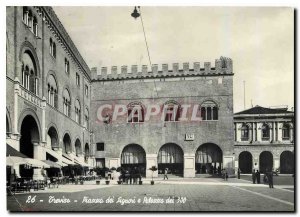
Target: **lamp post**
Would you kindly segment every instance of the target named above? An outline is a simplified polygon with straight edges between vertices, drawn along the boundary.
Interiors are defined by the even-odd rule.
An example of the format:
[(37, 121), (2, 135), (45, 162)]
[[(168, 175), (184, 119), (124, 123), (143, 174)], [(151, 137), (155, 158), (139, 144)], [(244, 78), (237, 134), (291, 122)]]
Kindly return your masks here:
[[(148, 57), (150, 65), (151, 72), (152, 70), (152, 65), (149, 49), (148, 45), (145, 31), (142, 17), (141, 10), (140, 6), (135, 7), (132, 13), (131, 14), (132, 17), (136, 19), (139, 17), (141, 17), (141, 22), (143, 30), (145, 42), (147, 50)], [(155, 91), (157, 95), (158, 98), (158, 93), (157, 91), (155, 79), (152, 81), (154, 81), (154, 85)]]

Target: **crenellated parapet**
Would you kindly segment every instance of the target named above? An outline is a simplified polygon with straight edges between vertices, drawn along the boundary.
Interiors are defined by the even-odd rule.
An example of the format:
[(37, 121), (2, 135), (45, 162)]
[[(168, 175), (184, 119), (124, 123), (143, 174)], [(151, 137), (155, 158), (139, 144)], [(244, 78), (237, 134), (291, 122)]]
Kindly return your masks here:
[(163, 64), (160, 66), (157, 64), (152, 64), (151, 69), (148, 65), (136, 66), (138, 65), (126, 66), (124, 65), (120, 67), (114, 66), (110, 68), (105, 67), (101, 67), (101, 74), (97, 74), (97, 68), (92, 68), (91, 71), (93, 80), (117, 80), (130, 79), (153, 78), (175, 77), (182, 76), (203, 76), (233, 74), (232, 63), (231, 58), (221, 57), (215, 60), (214, 68), (210, 62), (204, 62), (202, 69), (200, 62), (194, 62), (192, 66), (187, 62), (182, 64), (174, 63), (170, 66), (167, 64)]

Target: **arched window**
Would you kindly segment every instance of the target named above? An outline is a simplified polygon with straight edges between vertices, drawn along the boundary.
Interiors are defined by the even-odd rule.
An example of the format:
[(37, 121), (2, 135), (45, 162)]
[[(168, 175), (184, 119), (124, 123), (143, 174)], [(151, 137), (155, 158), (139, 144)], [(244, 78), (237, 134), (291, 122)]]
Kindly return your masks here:
[(130, 103), (127, 107), (128, 117), (128, 123), (137, 123), (144, 122), (144, 107), (141, 103), (137, 102), (132, 102), (134, 103)]
[(58, 93), (57, 88), (57, 84), (55, 79), (53, 75), (49, 75), (48, 79), (47, 83), (48, 81), (48, 95), (47, 99), (48, 103), (49, 104), (54, 107), (57, 108), (57, 102), (58, 98), (57, 91)]
[(201, 114), (202, 121), (203, 120), (218, 120), (218, 108), (216, 104), (212, 101), (206, 101), (202, 103), (200, 108)]
[(25, 24), (28, 25), (28, 14), (29, 12), (27, 7), (23, 7), (23, 15), (22, 19)]
[(49, 40), (49, 51), (52, 56), (53, 54), (53, 42), (51, 37)]
[(69, 92), (66, 88), (63, 93), (63, 112), (65, 115), (70, 117), (70, 110), (71, 100)]
[(287, 124), (283, 124), (282, 131), (282, 139), (285, 140), (289, 140), (290, 138), (290, 126)]
[(53, 44), (53, 57), (56, 58), (56, 45), (54, 41)]
[(38, 75), (36, 69), (35, 63), (31, 54), (29, 51), (27, 51), (23, 53), (22, 58), (22, 64), (21, 68), (22, 74), (22, 85), (23, 87), (36, 95), (38, 95)]
[(28, 26), (31, 31), (33, 31), (33, 16), (31, 11), (29, 11), (28, 16)]
[(261, 131), (262, 129), (262, 140), (269, 140), (270, 138), (270, 128), (267, 124), (263, 124), (262, 127)]
[(89, 113), (87, 108), (85, 108), (85, 115), (84, 119), (85, 123), (84, 121), (84, 125), (88, 130), (89, 117)]
[(50, 53), (55, 59), (56, 57), (56, 45), (54, 41), (53, 42), (52, 38), (49, 39), (49, 45)]
[(241, 128), (241, 140), (244, 141), (248, 141), (249, 139), (249, 127), (245, 124), (243, 124)]
[(33, 20), (33, 32), (35, 36), (38, 36), (38, 24), (37, 19), (34, 15)]
[(65, 57), (65, 71), (68, 75), (70, 71), (70, 67), (69, 62)]
[(80, 122), (81, 118), (81, 109), (79, 100), (76, 100), (75, 105), (75, 121), (80, 124), (81, 120)]
[(164, 114), (164, 118), (165, 122), (171, 122), (178, 121), (180, 116), (180, 104), (173, 100), (165, 103), (163, 110)]

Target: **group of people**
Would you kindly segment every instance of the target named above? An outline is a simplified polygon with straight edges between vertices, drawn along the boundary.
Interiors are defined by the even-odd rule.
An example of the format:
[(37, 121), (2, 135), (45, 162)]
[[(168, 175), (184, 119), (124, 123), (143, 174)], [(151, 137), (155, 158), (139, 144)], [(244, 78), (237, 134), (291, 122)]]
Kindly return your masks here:
[[(266, 173), (264, 175), (263, 180), (265, 184), (267, 183), (269, 184), (269, 188), (274, 188), (273, 185), (273, 171), (270, 171), (266, 170)], [(261, 173), (257, 170), (255, 172), (255, 168), (252, 173), (252, 176), (253, 184), (260, 184)]]
[(135, 167), (134, 168), (130, 169), (132, 168), (124, 169), (122, 168), (120, 172), (119, 181), (123, 181), (121, 182), (126, 183), (128, 184), (128, 182), (131, 184), (137, 184), (137, 180), (141, 181), (142, 178), (141, 173), (139, 168)]

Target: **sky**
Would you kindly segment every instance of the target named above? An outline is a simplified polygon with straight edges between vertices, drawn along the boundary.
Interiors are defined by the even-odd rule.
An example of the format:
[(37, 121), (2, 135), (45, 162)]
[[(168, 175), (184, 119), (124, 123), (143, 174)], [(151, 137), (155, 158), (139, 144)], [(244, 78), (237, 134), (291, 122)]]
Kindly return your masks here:
[[(245, 109), (258, 105), (266, 107), (286, 105), (290, 108), (294, 106), (294, 8), (282, 7), (167, 7), (149, 7), (143, 6), (141, 11), (152, 64), (159, 64), (168, 63), (170, 68), (172, 63), (178, 63), (189, 62), (191, 67), (196, 62), (200, 62), (202, 68), (205, 62), (211, 62), (214, 67), (214, 61), (222, 56), (229, 57), (233, 60), (234, 84), (233, 90), (234, 100), (234, 112), (244, 111), (244, 80), (245, 82)], [(130, 15), (133, 11), (133, 7), (52, 7), (90, 68), (97, 67), (99, 72), (101, 67), (106, 67), (128, 65), (149, 65), (149, 61), (140, 18), (134, 19)]]

